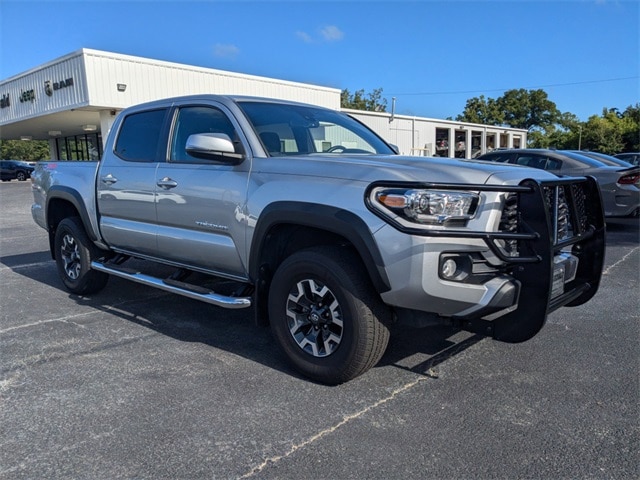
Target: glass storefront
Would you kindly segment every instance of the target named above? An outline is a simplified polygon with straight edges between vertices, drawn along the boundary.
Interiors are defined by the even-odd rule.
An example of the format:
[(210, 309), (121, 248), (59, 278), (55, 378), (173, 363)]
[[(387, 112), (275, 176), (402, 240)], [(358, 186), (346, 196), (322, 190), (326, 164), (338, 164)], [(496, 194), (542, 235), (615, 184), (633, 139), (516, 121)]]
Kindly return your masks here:
[(56, 145), (57, 157), (59, 160), (80, 161), (99, 161), (102, 156), (102, 140), (100, 132), (99, 133), (87, 134), (72, 136), (56, 139)]

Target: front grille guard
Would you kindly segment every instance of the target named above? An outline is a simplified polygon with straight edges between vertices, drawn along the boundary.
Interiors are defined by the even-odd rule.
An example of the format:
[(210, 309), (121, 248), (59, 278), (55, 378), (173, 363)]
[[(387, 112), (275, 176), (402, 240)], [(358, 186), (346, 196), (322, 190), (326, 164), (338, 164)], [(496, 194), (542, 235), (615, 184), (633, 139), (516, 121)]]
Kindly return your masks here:
[[(536, 232), (540, 237), (534, 240), (517, 239), (516, 251), (509, 251), (509, 244), (503, 244), (497, 249), (508, 256), (517, 254), (517, 262), (529, 261), (536, 257), (539, 261), (521, 264), (509, 273), (521, 285), (517, 309), (491, 321), (484, 318), (469, 320), (464, 327), (469, 330), (488, 333), (497, 339), (512, 342), (524, 341), (534, 336), (543, 327), (548, 314), (563, 306), (578, 306), (590, 300), (598, 290), (604, 262), (605, 248), (605, 225), (601, 197), (597, 181), (592, 177), (581, 178), (560, 178), (556, 180), (540, 182), (527, 180), (520, 185), (530, 188), (529, 192), (518, 193), (517, 197), (505, 202), (501, 227), (526, 233)], [(554, 275), (554, 256), (562, 251), (569, 253), (578, 259), (578, 267), (574, 279), (565, 284), (563, 293), (556, 296), (551, 295)], [(511, 220), (514, 214), (517, 209), (517, 216)], [(496, 251), (496, 242), (491, 251)]]
[[(505, 263), (505, 270), (519, 286), (517, 308), (505, 313), (489, 312), (471, 317), (452, 317), (450, 321), (466, 330), (491, 336), (496, 339), (508, 342), (521, 342), (533, 337), (544, 325), (547, 315), (560, 307), (582, 305), (594, 296), (599, 287), (605, 252), (605, 224), (599, 187), (593, 176), (540, 181), (528, 179), (515, 186), (465, 185), (453, 184), (421, 184), (418, 188), (428, 188), (490, 192), (501, 192), (505, 194), (499, 231), (493, 232), (453, 229), (431, 230), (412, 228), (387, 217), (382, 217), (396, 228), (408, 234), (427, 236), (483, 239), (490, 250)], [(578, 268), (574, 279), (566, 284), (563, 293), (552, 297), (554, 258), (561, 251), (570, 253), (578, 259)], [(373, 212), (382, 216), (379, 212), (370, 207)]]
[(527, 263), (539, 261), (543, 258), (537, 251), (540, 247), (532, 248), (532, 240), (547, 240), (554, 252), (561, 250), (590, 238), (604, 226), (599, 190), (596, 181), (591, 178), (580, 179), (565, 178), (541, 183), (529, 180), (520, 184), (530, 189), (526, 192), (510, 192), (506, 195), (499, 230), (508, 234), (499, 233), (490, 235), (486, 242), (494, 254), (507, 263)]

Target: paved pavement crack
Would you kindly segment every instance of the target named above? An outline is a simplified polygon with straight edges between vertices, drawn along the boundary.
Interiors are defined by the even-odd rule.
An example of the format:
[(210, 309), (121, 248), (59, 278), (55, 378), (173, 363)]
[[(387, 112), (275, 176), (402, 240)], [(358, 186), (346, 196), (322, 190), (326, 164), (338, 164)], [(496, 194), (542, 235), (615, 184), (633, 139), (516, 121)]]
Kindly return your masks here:
[(420, 377), (415, 380), (396, 389), (387, 396), (353, 414), (345, 416), (340, 422), (319, 432), (300, 443), (292, 446), (288, 451), (281, 455), (271, 457), (264, 460), (261, 464), (257, 465), (239, 478), (249, 478), (259, 473), (267, 467), (289, 457), (299, 450), (310, 445), (324, 437), (332, 433), (349, 423), (360, 418), (372, 410), (394, 399), (399, 395), (411, 389), (420, 383), (429, 379), (429, 377)]
[(602, 275), (607, 275), (614, 269), (619, 265), (623, 263), (632, 255), (637, 252), (640, 248), (640, 246), (636, 247), (629, 252), (619, 260), (603, 270)]

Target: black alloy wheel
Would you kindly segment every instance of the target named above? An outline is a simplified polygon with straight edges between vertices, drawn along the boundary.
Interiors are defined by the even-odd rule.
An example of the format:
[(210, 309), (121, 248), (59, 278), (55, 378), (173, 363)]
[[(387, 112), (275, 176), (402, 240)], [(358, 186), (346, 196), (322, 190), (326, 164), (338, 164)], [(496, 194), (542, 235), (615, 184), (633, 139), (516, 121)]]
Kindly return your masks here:
[(273, 278), (269, 298), (269, 313), (271, 329), (278, 344), (297, 370), (309, 378), (325, 384), (339, 384), (357, 377), (378, 363), (386, 348), (389, 340), (390, 311), (377, 294), (360, 259), (353, 250), (342, 247), (318, 247), (294, 253), (281, 264)]

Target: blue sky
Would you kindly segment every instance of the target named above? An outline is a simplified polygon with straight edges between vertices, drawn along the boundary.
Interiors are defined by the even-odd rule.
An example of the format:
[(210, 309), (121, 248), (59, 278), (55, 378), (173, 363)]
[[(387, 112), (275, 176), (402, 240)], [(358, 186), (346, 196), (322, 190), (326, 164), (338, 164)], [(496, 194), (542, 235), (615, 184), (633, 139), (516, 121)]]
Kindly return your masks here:
[(454, 117), (462, 112), (469, 97), (496, 98), (512, 88), (543, 89), (562, 112), (572, 112), (582, 120), (601, 114), (604, 107), (623, 109), (640, 101), (640, 0), (500, 1), (496, 0), (352, 1), (242, 1), (173, 1), (157, 0), (121, 1), (99, 0), (67, 1), (0, 0), (0, 79), (5, 79), (82, 48), (89, 48), (168, 61), (315, 84), (353, 91), (381, 88), (391, 110), (391, 97), (396, 97), (396, 113), (437, 118)]

